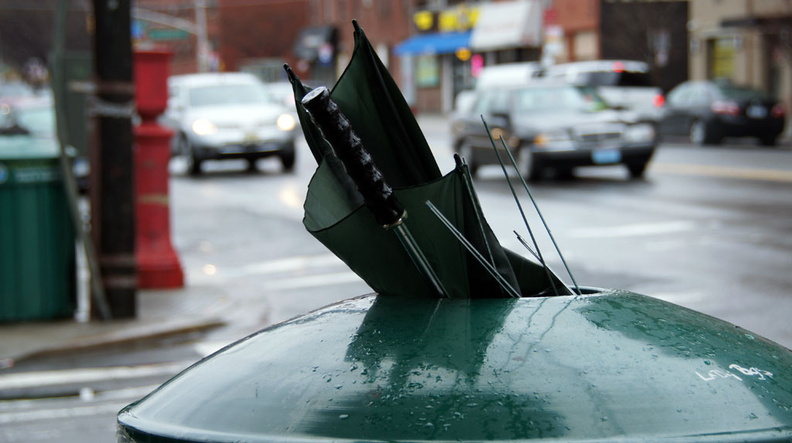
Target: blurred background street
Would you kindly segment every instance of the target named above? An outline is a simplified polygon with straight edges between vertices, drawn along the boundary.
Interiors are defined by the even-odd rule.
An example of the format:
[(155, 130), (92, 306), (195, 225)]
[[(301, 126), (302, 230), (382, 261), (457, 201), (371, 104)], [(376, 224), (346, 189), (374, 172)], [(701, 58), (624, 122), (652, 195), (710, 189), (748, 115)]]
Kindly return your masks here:
[[(262, 328), (340, 300), (371, 292), (362, 282), (306, 232), (300, 223), (305, 189), (315, 166), (304, 142), (300, 142), (295, 174), (282, 174), (277, 159), (261, 160), (258, 172), (248, 172), (244, 161), (210, 162), (200, 178), (190, 177), (183, 158), (177, 156), (170, 162), (174, 241), (186, 273), (185, 289), (171, 291), (193, 297), (225, 321), (224, 326), (201, 332), (64, 354), (46, 354), (20, 362), (6, 374), (28, 373), (33, 379), (28, 389), (4, 392), (21, 398), (0, 401), (0, 441), (87, 441), (110, 441), (114, 432), (113, 417), (119, 408), (137, 399), (202, 356)], [(788, 258), (792, 252), (789, 221), (792, 217), (792, 151), (789, 145), (771, 149), (744, 143), (702, 148), (677, 141), (662, 143), (644, 181), (631, 180), (623, 167), (580, 170), (575, 178), (544, 181), (530, 188), (580, 285), (627, 289), (659, 298), (718, 317), (785, 345), (792, 346), (792, 330), (787, 319), (792, 307), (788, 289), (792, 282)], [(494, 166), (483, 169), (475, 183), (490, 224), (506, 247), (522, 251), (511, 230), (522, 231), (522, 223), (500, 169)], [(428, 114), (418, 118), (444, 172), (452, 167), (447, 118)], [(563, 268), (546, 241), (543, 248), (554, 269), (563, 276)], [(143, 291), (146, 296), (169, 291)]]
[[(371, 292), (367, 285), (304, 229), (302, 204), (316, 164), (300, 131), (284, 63), (309, 85), (334, 85), (353, 55), (352, 19), (357, 19), (416, 116), (443, 173), (453, 169), (455, 152), (477, 167), (473, 181), (488, 221), (505, 248), (528, 255), (512, 231), (526, 232), (500, 167), (488, 162), (474, 141), (482, 113), (521, 155), (523, 173), (531, 172), (531, 190), (578, 283), (586, 286), (627, 289), (705, 313), (792, 348), (792, 141), (789, 121), (792, 104), (792, 0), (522, 0), (516, 1), (386, 0), (0, 0), (0, 442), (114, 441), (116, 413), (205, 356), (256, 331), (341, 300)], [(560, 118), (540, 108), (513, 113), (516, 91), (530, 84), (541, 93), (555, 81), (588, 105), (567, 107)], [(570, 282), (525, 194), (521, 201), (549, 264), (564, 281)], [(553, 163), (547, 158), (558, 152), (576, 159)], [(203, 95), (197, 101), (189, 88), (208, 86)], [(639, 143), (643, 155), (627, 159)], [(551, 96), (551, 107), (565, 101)]]

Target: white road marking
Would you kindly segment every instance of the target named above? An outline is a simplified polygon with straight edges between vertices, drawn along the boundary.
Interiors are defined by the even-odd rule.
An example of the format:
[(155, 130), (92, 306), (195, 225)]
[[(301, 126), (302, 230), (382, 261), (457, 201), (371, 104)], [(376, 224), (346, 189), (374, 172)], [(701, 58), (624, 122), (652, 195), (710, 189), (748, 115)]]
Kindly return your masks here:
[(193, 349), (197, 352), (203, 357), (208, 356), (219, 350), (232, 343), (231, 341), (203, 341), (205, 342), (200, 342), (193, 345)]
[(591, 228), (579, 228), (568, 231), (568, 236), (574, 238), (609, 238), (630, 237), (658, 235), (676, 233), (695, 230), (697, 226), (696, 222), (679, 220), (668, 222), (637, 224), (617, 226), (611, 226)]
[(188, 278), (194, 282), (209, 282), (216, 283), (248, 276), (260, 276), (301, 272), (307, 272), (313, 269), (337, 267), (346, 269), (346, 265), (332, 253), (314, 256), (298, 256), (249, 264), (237, 267), (231, 268), (213, 264), (203, 264), (199, 270), (194, 271), (188, 270)]
[(246, 275), (253, 274), (264, 275), (287, 272), (291, 272), (321, 267), (326, 267), (336, 265), (346, 266), (339, 258), (332, 254), (327, 254), (316, 256), (298, 256), (264, 262), (248, 264), (233, 271)]
[(90, 404), (77, 400), (66, 402), (62, 399), (58, 398), (12, 400), (8, 401), (0, 401), (0, 425), (28, 422), (33, 422), (110, 414), (114, 415), (122, 408), (131, 402), (141, 398), (156, 389), (160, 385), (149, 385), (98, 392)]
[(361, 278), (351, 271), (332, 273), (314, 275), (266, 282), (262, 284), (262, 288), (268, 290), (283, 290), (298, 289), (350, 283), (358, 282), (362, 282)]
[(113, 402), (109, 403), (96, 404), (85, 406), (75, 406), (60, 408), (19, 411), (4, 413), (0, 413), (0, 425), (5, 425), (13, 423), (29, 422), (34, 421), (45, 421), (70, 418), (94, 416), (108, 414), (114, 414), (128, 404), (127, 402)]
[(192, 363), (182, 362), (172, 363), (135, 366), (127, 366), (69, 369), (44, 371), (37, 371), (21, 373), (14, 373), (0, 376), (0, 390), (25, 389), (55, 385), (83, 383), (106, 380), (117, 380), (159, 376), (170, 376), (182, 371)]
[(652, 172), (657, 172), (684, 175), (692, 175), (755, 180), (781, 182), (792, 182), (792, 171), (774, 169), (756, 168), (732, 167), (712, 165), (679, 164), (669, 163), (656, 163), (651, 166)]

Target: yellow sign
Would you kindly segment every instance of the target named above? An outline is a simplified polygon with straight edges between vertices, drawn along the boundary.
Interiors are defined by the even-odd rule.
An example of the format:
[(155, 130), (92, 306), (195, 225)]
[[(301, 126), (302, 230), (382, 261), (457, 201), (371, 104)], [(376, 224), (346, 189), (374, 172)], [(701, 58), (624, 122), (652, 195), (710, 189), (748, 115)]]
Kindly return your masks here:
[(466, 31), (472, 29), (475, 24), (479, 14), (479, 7), (472, 8), (464, 5), (461, 5), (456, 7), (441, 11), (438, 13), (428, 10), (419, 11), (413, 15), (413, 20), (416, 26), (419, 31), (427, 31), (432, 30), (435, 25), (435, 15), (437, 15), (437, 30), (440, 32), (445, 32)]
[(413, 19), (416, 26), (420, 31), (425, 31), (429, 30), (433, 27), (434, 21), (434, 17), (432, 11), (420, 11), (414, 14)]
[(440, 12), (439, 21), (439, 28), (441, 32), (464, 31), (471, 29), (475, 24), (479, 10), (478, 8), (472, 8), (465, 5), (460, 5), (460, 6)]

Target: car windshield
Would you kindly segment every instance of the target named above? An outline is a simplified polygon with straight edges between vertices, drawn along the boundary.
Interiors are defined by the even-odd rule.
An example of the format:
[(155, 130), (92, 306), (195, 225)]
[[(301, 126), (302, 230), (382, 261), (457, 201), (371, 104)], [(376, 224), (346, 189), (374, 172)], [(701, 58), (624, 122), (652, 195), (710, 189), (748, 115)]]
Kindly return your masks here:
[(263, 86), (252, 84), (223, 84), (219, 85), (204, 86), (192, 88), (189, 93), (189, 101), (191, 106), (196, 107), (226, 105), (253, 104), (272, 103), (274, 99)]
[(518, 90), (514, 96), (514, 107), (516, 113), (532, 113), (554, 111), (573, 111), (592, 112), (608, 108), (604, 100), (600, 97), (590, 88), (561, 87), (531, 88)]
[(751, 88), (735, 86), (720, 87), (721, 92), (725, 98), (739, 101), (762, 100), (768, 100), (772, 98), (769, 95), (763, 92)]
[(642, 72), (614, 71), (595, 71), (581, 73), (579, 76), (581, 83), (592, 86), (628, 86), (649, 87), (653, 86), (651, 76), (647, 73)]

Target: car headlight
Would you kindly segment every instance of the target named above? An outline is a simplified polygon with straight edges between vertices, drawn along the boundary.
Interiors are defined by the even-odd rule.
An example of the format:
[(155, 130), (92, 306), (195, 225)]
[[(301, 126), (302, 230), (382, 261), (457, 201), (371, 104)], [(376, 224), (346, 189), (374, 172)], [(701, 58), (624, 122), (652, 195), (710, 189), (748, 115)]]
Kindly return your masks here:
[(534, 144), (537, 148), (544, 149), (553, 150), (574, 149), (574, 143), (570, 133), (567, 131), (552, 131), (550, 132), (544, 132), (537, 134), (534, 138)]
[(192, 123), (191, 128), (194, 133), (201, 136), (213, 134), (217, 132), (217, 126), (209, 120), (205, 119), (197, 119)]
[(655, 138), (655, 130), (652, 124), (640, 123), (627, 126), (624, 133), (624, 137), (626, 141), (634, 143), (647, 142), (652, 142)]
[(289, 131), (293, 130), (296, 126), (296, 119), (292, 115), (288, 114), (281, 114), (276, 121), (276, 126), (281, 130), (285, 131)]

